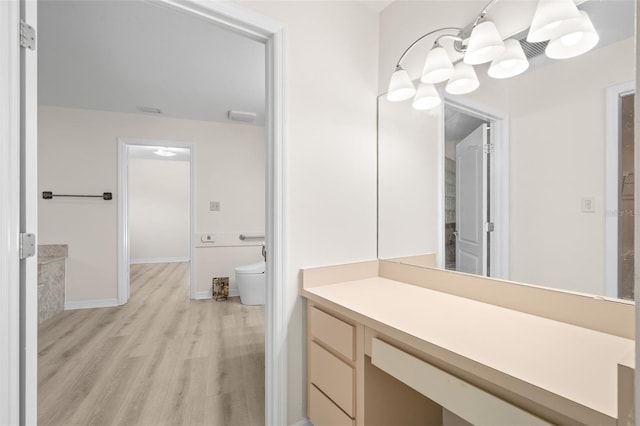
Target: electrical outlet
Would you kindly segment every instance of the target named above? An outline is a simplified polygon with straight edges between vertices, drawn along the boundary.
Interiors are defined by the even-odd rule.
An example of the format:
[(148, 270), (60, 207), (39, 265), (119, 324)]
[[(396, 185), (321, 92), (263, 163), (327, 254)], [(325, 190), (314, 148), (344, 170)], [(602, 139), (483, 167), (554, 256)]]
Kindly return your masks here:
[(214, 243), (215, 241), (215, 235), (213, 234), (202, 234), (201, 237), (201, 242), (206, 243)]
[(220, 202), (218, 201), (210, 201), (210, 211), (220, 211)]

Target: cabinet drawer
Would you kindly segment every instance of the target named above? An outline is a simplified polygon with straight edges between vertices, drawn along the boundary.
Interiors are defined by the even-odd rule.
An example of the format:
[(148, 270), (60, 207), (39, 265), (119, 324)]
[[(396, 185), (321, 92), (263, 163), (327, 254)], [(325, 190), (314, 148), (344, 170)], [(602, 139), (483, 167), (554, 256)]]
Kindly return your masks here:
[(441, 406), (474, 425), (515, 425), (538, 426), (551, 426), (551, 424), (501, 399), (454, 376), (381, 340), (372, 338), (372, 364), (419, 392)]
[(354, 341), (355, 327), (314, 307), (310, 307), (310, 331), (312, 336), (346, 357), (351, 360), (354, 360)]
[(312, 342), (310, 347), (309, 362), (309, 380), (351, 417), (354, 417), (354, 369), (350, 366), (314, 342)]
[(314, 426), (354, 426), (355, 422), (341, 410), (330, 400), (324, 395), (313, 385), (310, 386), (309, 401), (309, 417)]

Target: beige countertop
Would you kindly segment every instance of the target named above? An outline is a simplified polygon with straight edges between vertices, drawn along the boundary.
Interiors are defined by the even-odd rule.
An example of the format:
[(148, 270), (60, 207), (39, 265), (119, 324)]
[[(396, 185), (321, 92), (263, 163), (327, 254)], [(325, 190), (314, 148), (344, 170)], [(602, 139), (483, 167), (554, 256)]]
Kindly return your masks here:
[(573, 402), (597, 411), (615, 419), (618, 411), (618, 364), (628, 359), (635, 349), (633, 340), (445, 293), (380, 277), (372, 277), (304, 289), (302, 295), (316, 301), (328, 301), (371, 320), (385, 325), (527, 383)]

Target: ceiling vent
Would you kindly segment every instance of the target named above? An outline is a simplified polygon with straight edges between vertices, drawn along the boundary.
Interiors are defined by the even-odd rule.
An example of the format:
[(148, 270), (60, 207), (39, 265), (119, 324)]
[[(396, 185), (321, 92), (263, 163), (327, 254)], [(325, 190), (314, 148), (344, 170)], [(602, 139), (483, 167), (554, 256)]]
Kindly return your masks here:
[(549, 42), (550, 41), (536, 42), (530, 43), (526, 39), (528, 32), (528, 28), (527, 30), (515, 35), (516, 36), (512, 37), (519, 41), (527, 59), (529, 60), (544, 54), (546, 48)]
[(230, 110), (228, 112), (228, 116), (229, 120), (234, 121), (250, 123), (254, 122), (256, 118), (256, 113), (250, 112), (246, 112)]

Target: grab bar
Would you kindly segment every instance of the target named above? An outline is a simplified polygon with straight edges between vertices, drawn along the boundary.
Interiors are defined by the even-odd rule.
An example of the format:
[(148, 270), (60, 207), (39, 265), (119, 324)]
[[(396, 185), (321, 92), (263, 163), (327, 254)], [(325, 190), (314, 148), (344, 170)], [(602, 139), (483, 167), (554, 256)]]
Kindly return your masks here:
[(262, 234), (240, 234), (239, 237), (240, 240), (244, 241), (249, 240), (253, 240), (264, 239), (266, 235)]

